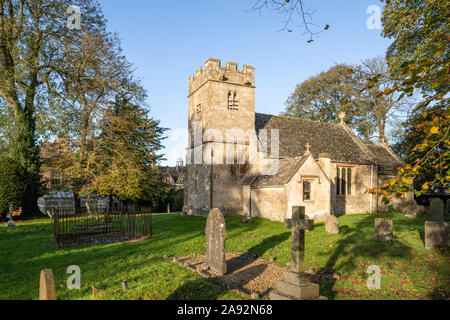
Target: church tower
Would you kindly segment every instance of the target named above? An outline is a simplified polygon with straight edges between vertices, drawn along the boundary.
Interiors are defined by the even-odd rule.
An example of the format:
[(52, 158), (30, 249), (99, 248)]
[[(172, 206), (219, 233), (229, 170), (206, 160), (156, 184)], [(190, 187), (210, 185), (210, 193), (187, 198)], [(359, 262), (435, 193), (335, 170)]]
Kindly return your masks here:
[[(210, 58), (204, 63), (204, 68), (200, 67), (196, 70), (195, 75), (190, 76), (188, 82), (188, 113), (189, 143), (186, 160), (188, 181), (185, 193), (185, 208), (193, 214), (206, 214), (210, 208), (217, 207), (226, 212), (232, 212), (241, 210), (241, 206), (236, 204), (241, 202), (242, 185), (238, 185), (239, 176), (234, 172), (235, 168), (225, 157), (230, 157), (229, 147), (233, 150), (232, 158), (237, 162), (236, 157), (247, 157), (246, 151), (237, 156), (238, 150), (248, 144), (248, 137), (239, 133), (255, 132), (255, 69), (250, 66), (244, 65), (242, 70), (238, 70), (237, 63), (228, 62), (222, 67), (219, 59)], [(211, 164), (211, 156), (214, 151), (214, 165)], [(228, 139), (231, 135), (232, 139)]]

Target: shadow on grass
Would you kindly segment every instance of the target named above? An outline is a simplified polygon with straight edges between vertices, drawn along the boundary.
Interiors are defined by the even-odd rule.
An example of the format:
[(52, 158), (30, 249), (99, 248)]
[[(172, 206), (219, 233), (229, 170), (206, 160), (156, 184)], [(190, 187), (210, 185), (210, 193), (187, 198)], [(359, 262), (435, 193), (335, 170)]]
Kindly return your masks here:
[(283, 242), (290, 238), (291, 234), (291, 232), (287, 232), (280, 234), (271, 236), (271, 237), (266, 238), (259, 244), (252, 247), (247, 250), (247, 253), (255, 255), (259, 257), (263, 256), (266, 252)]
[[(407, 243), (402, 241), (395, 235), (402, 233), (418, 233), (423, 242), (425, 217), (409, 218), (400, 218), (391, 213), (384, 213), (366, 216), (351, 227), (343, 224), (340, 228), (340, 234), (344, 236), (337, 243), (337, 247), (328, 259), (324, 268), (318, 271), (318, 274), (328, 272), (339, 269), (348, 274), (353, 272), (358, 267), (355, 262), (361, 258), (374, 259), (391, 257), (404, 263), (409, 264), (413, 257), (413, 252), (414, 248)], [(394, 220), (393, 241), (388, 243), (378, 242), (373, 239), (375, 218), (385, 218)], [(337, 279), (332, 279), (321, 283), (321, 293), (334, 300), (337, 294), (334, 288)], [(448, 289), (448, 283), (437, 285), (429, 295), (430, 298), (442, 297), (442, 292)], [(439, 272), (443, 269), (437, 267), (433, 269), (430, 265), (429, 270)], [(443, 249), (440, 253), (443, 255), (449, 250)]]
[[(258, 265), (250, 267), (238, 272), (234, 272), (246, 266), (248, 264), (240, 264), (235, 261), (232, 263), (236, 266), (230, 269), (226, 275), (209, 278), (208, 280), (202, 279), (193, 280), (185, 282), (185, 283), (177, 288), (166, 300), (217, 300), (217, 298), (228, 290), (234, 290), (238, 289), (245, 292), (250, 293), (245, 289), (243, 287), (255, 278), (264, 272), (268, 265)], [(267, 292), (263, 292), (262, 295), (267, 294)], [(229, 263), (232, 262), (230, 259)]]

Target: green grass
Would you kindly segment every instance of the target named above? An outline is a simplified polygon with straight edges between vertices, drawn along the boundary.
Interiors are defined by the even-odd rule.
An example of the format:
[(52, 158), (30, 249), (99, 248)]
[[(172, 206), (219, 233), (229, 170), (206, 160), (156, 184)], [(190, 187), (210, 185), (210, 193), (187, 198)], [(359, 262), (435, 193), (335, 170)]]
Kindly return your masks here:
[[(39, 277), (41, 269), (52, 268), (55, 274), (58, 299), (92, 299), (91, 285), (100, 289), (96, 299), (245, 299), (235, 290), (228, 290), (207, 281), (196, 274), (174, 263), (164, 262), (164, 255), (181, 255), (205, 252), (205, 218), (176, 215), (154, 215), (153, 222), (154, 236), (150, 239), (134, 243), (118, 243), (106, 245), (59, 249), (54, 248), (51, 222), (46, 218), (37, 219), (32, 222), (21, 222), (14, 230), (7, 230), (4, 225), (0, 226), (0, 299), (37, 299), (39, 294)], [(306, 234), (306, 268), (332, 270), (339, 275), (338, 279), (322, 283), (319, 291), (330, 299), (446, 299), (450, 297), (450, 249), (425, 250), (423, 241), (425, 217), (409, 218), (398, 212), (372, 215), (352, 215), (340, 217), (341, 235), (329, 235), (325, 233), (324, 223), (316, 223), (315, 230)], [(239, 217), (226, 217), (227, 230), (226, 251), (248, 252), (266, 259), (272, 258), (282, 266), (286, 266), (290, 258), (290, 230), (284, 228), (283, 224), (255, 218), (252, 224), (242, 225)], [(394, 219), (394, 243), (380, 243), (373, 240), (374, 220), (377, 216)], [(371, 265), (378, 265), (382, 271), (381, 290), (370, 290), (366, 288), (367, 268)], [(66, 270), (69, 265), (78, 265), (81, 269), (81, 290), (67, 290), (66, 285), (67, 277)], [(128, 280), (128, 291), (122, 291), (121, 283), (124, 279)], [(352, 249), (347, 244), (355, 244), (356, 248)]]

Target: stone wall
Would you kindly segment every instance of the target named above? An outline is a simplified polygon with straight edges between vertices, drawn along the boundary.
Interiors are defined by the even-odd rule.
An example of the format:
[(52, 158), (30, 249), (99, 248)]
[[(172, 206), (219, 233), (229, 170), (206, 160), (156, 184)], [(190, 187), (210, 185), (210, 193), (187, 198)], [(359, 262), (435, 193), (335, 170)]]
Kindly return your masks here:
[[(309, 157), (289, 182), (286, 186), (287, 200), (288, 201), (285, 216), (290, 219), (293, 206), (304, 206), (306, 215), (311, 219), (322, 218), (330, 214), (330, 182), (315, 160), (311, 157)], [(303, 201), (303, 181), (311, 181), (311, 200)]]
[(284, 187), (275, 188), (277, 187), (263, 188), (251, 189), (251, 216), (256, 217), (263, 218), (275, 221), (284, 221), (286, 214), (286, 193)]
[[(378, 179), (378, 166), (373, 166), (373, 177), (372, 174), (372, 165), (357, 165), (345, 163), (332, 163), (331, 168), (332, 185), (331, 186), (331, 198), (333, 211), (336, 215), (349, 214), (369, 213), (378, 212), (377, 197), (367, 192), (371, 187), (371, 176), (373, 180), (372, 187), (376, 187)], [(351, 195), (337, 195), (336, 183), (337, 179), (337, 167), (349, 169), (350, 167), (352, 171), (352, 186)], [(372, 209), (371, 206), (371, 197), (372, 199)]]

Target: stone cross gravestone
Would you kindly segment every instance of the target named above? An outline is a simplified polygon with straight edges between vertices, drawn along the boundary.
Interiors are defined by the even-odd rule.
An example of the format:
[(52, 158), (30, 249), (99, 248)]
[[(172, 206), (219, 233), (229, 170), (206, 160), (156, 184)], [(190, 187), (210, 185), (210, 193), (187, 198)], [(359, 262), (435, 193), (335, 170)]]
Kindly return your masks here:
[(380, 241), (387, 242), (392, 241), (393, 233), (393, 220), (378, 218), (376, 220), (375, 218), (374, 239), (376, 241)]
[(437, 198), (433, 198), (430, 202), (430, 217), (432, 221), (443, 222), (444, 220), (444, 203), (441, 199)]
[(314, 220), (305, 219), (305, 207), (292, 207), (292, 219), (287, 219), (285, 222), (286, 227), (292, 229), (292, 254), (291, 271), (286, 271), (284, 279), (278, 282), (278, 290), (270, 292), (270, 300), (302, 300), (319, 299), (319, 285), (312, 283), (312, 275), (305, 272), (304, 262), (305, 248), (305, 230), (314, 230)]
[(54, 275), (53, 271), (50, 269), (46, 269), (41, 271), (40, 278), (40, 282), (39, 299), (42, 300), (56, 300), (56, 291)]
[(211, 268), (211, 270), (219, 274), (219, 275), (223, 275), (227, 273), (227, 265), (225, 259), (225, 247), (226, 229), (224, 217), (219, 209), (215, 208), (209, 212), (207, 217), (206, 228), (207, 253), (206, 260), (206, 266)]
[(339, 222), (336, 216), (332, 215), (330, 215), (326, 217), (325, 224), (325, 228), (327, 233), (332, 234), (339, 234)]

